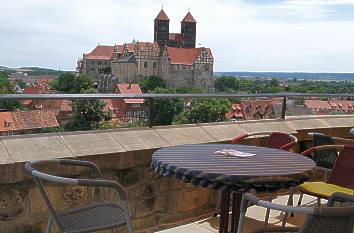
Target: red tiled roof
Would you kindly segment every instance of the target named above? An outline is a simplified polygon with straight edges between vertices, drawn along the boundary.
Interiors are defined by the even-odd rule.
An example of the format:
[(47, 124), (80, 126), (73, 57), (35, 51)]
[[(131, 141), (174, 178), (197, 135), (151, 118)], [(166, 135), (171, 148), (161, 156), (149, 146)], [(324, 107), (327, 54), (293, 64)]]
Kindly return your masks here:
[(274, 111), (273, 104), (277, 102), (277, 100), (256, 100), (252, 101), (244, 100), (241, 103), (243, 111), (244, 116), (246, 120), (251, 120), (258, 119), (257, 116), (258, 115), (263, 119), (269, 119), (271, 115), (275, 114)]
[[(142, 94), (142, 92), (140, 88), (139, 84), (127, 84), (123, 83), (121, 84), (117, 84), (117, 87), (115, 93), (120, 94)], [(144, 103), (144, 99), (124, 99), (125, 103)]]
[(84, 54), (84, 59), (93, 60), (110, 60), (113, 54), (114, 50), (114, 46), (98, 45), (94, 50), (87, 54)]
[(230, 119), (234, 117), (243, 118), (244, 118), (244, 114), (243, 113), (241, 104), (233, 104), (232, 103), (231, 108), (232, 111), (231, 111), (225, 114), (225, 117), (228, 119)]
[(57, 110), (57, 112), (70, 112), (72, 111), (71, 102), (70, 100), (41, 100), (37, 99), (39, 100), (33, 100), (30, 107), (32, 109), (40, 109), (38, 108), (45, 110)]
[(54, 90), (51, 90), (48, 85), (42, 84), (37, 84), (39, 85), (27, 86), (25, 87), (23, 91), (23, 94), (45, 94), (54, 93)]
[(155, 19), (156, 20), (169, 20), (168, 16), (167, 15), (163, 9), (161, 9), (161, 10)]
[(137, 44), (135, 45), (139, 46), (140, 50), (144, 50), (147, 46), (151, 46), (157, 51), (159, 51), (159, 45), (158, 47), (157, 43), (151, 42), (139, 42), (141, 41), (135, 43)]
[(331, 100), (329, 101), (328, 101), (332, 108), (333, 108), (338, 111), (342, 111), (346, 112), (350, 111), (354, 111), (354, 101), (340, 100)]
[(205, 49), (210, 57), (212, 58), (212, 54), (210, 49), (208, 48), (181, 48), (167, 47), (167, 53), (171, 64), (191, 65), (193, 65), (194, 64), (196, 59), (200, 53), (202, 49)]
[(57, 121), (55, 113), (51, 111), (43, 110), (31, 110), (29, 111), (20, 111), (12, 112), (15, 123), (16, 128), (20, 130), (33, 129), (58, 127), (59, 125)]
[(330, 104), (329, 105), (328, 101), (315, 100), (305, 100), (304, 106), (310, 109), (316, 109), (331, 110), (332, 108)]
[[(55, 113), (49, 110), (31, 110), (29, 111), (24, 111), (4, 112), (0, 112), (0, 131), (4, 132), (11, 131), (24, 130), (44, 128), (49, 128), (58, 127), (59, 125), (57, 121)], [(8, 123), (9, 127), (5, 124)]]
[(190, 12), (189, 11), (183, 19), (182, 22), (186, 22), (197, 23), (196, 21)]
[(178, 33), (169, 33), (169, 40), (171, 40), (178, 41), (178, 42), (182, 41), (183, 37), (182, 39), (182, 34)]
[(12, 112), (0, 112), (0, 132), (12, 131), (16, 130), (14, 123), (13, 116), (12, 117)]

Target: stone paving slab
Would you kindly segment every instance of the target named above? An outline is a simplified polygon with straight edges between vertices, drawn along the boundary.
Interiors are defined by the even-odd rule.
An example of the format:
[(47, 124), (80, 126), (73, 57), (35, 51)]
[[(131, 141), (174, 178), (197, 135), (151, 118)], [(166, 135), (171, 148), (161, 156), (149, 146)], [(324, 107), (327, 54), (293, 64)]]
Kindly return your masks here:
[[(202, 220), (189, 224), (181, 226), (158, 232), (159, 233), (171, 233), (190, 232), (199, 233), (214, 232), (218, 232), (219, 224), (219, 218), (211, 217), (210, 218)], [(253, 206), (248, 208), (246, 215), (246, 220), (244, 229), (244, 233), (248, 233), (258, 229), (262, 229), (264, 225), (264, 221), (266, 209), (257, 206)], [(281, 225), (282, 217), (283, 216), (281, 212), (272, 210), (270, 213), (269, 223), (268, 227), (277, 227)], [(290, 217), (287, 223), (287, 226), (294, 226), (292, 227), (300, 226), (303, 224), (305, 217), (304, 215), (295, 215), (295, 217)], [(305, 205), (316, 206), (316, 198), (304, 194), (304, 196), (302, 204)], [(280, 196), (273, 199), (273, 202), (279, 204), (286, 204), (289, 196), (285, 194), (284, 196)], [(299, 195), (294, 195), (294, 203), (298, 203), (297, 202)], [(326, 202), (324, 199), (322, 203)]]
[(296, 130), (304, 130), (311, 129), (315, 130), (317, 128), (330, 128), (329, 124), (323, 119), (311, 119), (297, 120), (293, 119), (295, 120), (284, 121), (284, 124), (291, 128), (295, 129)]
[(258, 123), (256, 122), (252, 124), (240, 124), (240, 128), (241, 127), (245, 130), (250, 133), (263, 132), (275, 132), (275, 131), (288, 133), (293, 134), (297, 133), (295, 132), (297, 131), (293, 128), (288, 126), (289, 125), (284, 124), (284, 121), (280, 121), (276, 122), (268, 121), (270, 122), (260, 122)]
[(219, 141), (228, 141), (241, 134), (246, 133), (247, 133), (245, 129), (240, 125), (235, 123), (232, 123), (228, 124), (203, 124), (199, 126), (206, 131), (215, 138)]
[(126, 131), (112, 132), (112, 134), (115, 138), (118, 142), (119, 141), (124, 148), (129, 151), (147, 149), (152, 149), (165, 147), (170, 146), (162, 137), (153, 130), (148, 130), (142, 129), (138, 131), (132, 130)]
[(68, 134), (62, 135), (63, 140), (70, 150), (77, 156), (97, 155), (124, 152), (126, 151), (119, 142), (115, 140), (115, 139), (111, 133), (91, 133), (79, 134)]
[(9, 139), (3, 140), (4, 145), (6, 146), (7, 150), (16, 162), (24, 162), (30, 160), (35, 160), (48, 159), (59, 158), (74, 157), (70, 150), (66, 147), (62, 139), (58, 136), (51, 136), (49, 137), (36, 137), (16, 139)]
[(197, 126), (179, 126), (179, 127), (157, 128), (155, 130), (161, 137), (171, 145), (191, 144), (202, 143), (214, 142), (218, 140), (215, 139), (203, 129)]

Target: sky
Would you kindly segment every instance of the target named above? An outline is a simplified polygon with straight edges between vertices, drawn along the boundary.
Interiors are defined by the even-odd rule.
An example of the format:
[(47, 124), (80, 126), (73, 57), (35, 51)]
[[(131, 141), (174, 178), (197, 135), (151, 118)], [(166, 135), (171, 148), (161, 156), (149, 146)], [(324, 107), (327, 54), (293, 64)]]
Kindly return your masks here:
[(153, 41), (153, 21), (162, 6), (170, 19), (170, 32), (179, 32), (181, 21), (189, 9), (197, 22), (197, 42), (199, 46), (210, 47), (214, 53), (214, 71), (245, 71), (354, 72), (354, 0), (192, 0), (167, 0), (163, 1), (149, 0), (16, 0), (8, 1), (0, 0), (0, 64), (11, 67), (30, 66), (46, 67), (64, 70), (74, 70), (78, 58), (94, 49), (98, 44), (111, 45), (130, 42), (134, 39), (141, 41)]

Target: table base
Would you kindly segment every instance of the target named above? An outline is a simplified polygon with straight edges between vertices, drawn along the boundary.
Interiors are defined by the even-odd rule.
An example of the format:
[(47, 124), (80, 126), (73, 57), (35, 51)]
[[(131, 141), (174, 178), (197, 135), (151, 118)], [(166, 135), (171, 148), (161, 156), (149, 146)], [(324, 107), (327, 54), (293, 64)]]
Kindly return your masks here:
[[(240, 192), (231, 192), (227, 190), (222, 190), (221, 195), (220, 212), (219, 233), (236, 233), (238, 228), (240, 215), (240, 209), (242, 198), (242, 193)], [(232, 203), (231, 224), (231, 228), (229, 232), (229, 224), (228, 226), (229, 216), (230, 207), (231, 195), (232, 197)]]

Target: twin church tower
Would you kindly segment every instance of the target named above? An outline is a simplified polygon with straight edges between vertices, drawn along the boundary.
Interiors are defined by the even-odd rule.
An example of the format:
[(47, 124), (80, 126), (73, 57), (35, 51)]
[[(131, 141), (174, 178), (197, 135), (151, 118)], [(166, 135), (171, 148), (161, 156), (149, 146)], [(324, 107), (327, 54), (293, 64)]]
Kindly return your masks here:
[(154, 21), (154, 42), (158, 44), (161, 49), (166, 46), (170, 47), (189, 48), (196, 48), (196, 26), (197, 22), (189, 11), (181, 22), (181, 33), (169, 33), (169, 24), (170, 20), (162, 8), (157, 16)]

